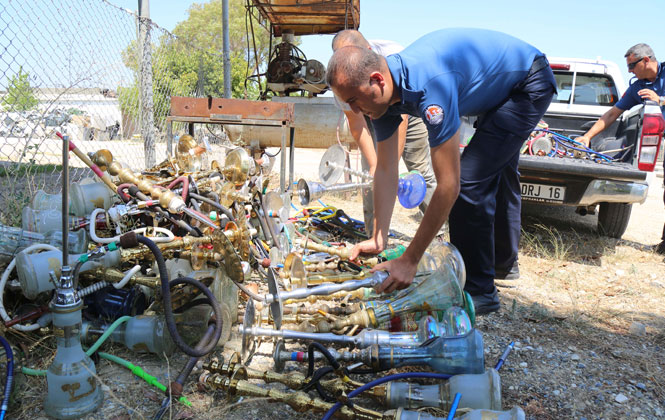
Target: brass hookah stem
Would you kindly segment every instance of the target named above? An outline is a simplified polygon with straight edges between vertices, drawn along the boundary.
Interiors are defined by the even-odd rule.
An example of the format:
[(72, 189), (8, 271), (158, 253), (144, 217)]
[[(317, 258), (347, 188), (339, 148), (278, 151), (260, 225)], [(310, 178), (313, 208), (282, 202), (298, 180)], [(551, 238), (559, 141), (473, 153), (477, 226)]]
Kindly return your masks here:
[[(327, 246), (311, 241), (305, 241), (303, 245), (304, 248), (312, 250), (319, 252), (323, 252), (340, 257), (341, 258), (347, 260), (351, 257), (351, 249), (347, 248), (342, 248)], [(373, 267), (379, 263), (378, 258), (375, 257), (371, 258), (362, 260), (362, 265)]]
[[(234, 362), (221, 364), (216, 361), (212, 361), (203, 365), (203, 369), (232, 378), (237, 374), (241, 375), (248, 380), (253, 379), (263, 380), (266, 383), (280, 383), (294, 390), (298, 390), (308, 383), (308, 378), (301, 374), (295, 372), (287, 374), (282, 374), (271, 371), (262, 371), (242, 366), (237, 366)], [(320, 382), (323, 388), (335, 395), (339, 395), (342, 393), (348, 393), (365, 384), (351, 379), (347, 377), (344, 379), (338, 377)], [(375, 387), (369, 390), (365, 391), (364, 395), (368, 395), (380, 402), (384, 404), (386, 395), (386, 387), (384, 385)]]
[[(333, 403), (329, 403), (317, 398), (310, 397), (307, 393), (298, 391), (294, 392), (283, 392), (272, 388), (266, 389), (260, 387), (252, 384), (245, 380), (239, 379), (233, 379), (217, 374), (203, 374), (199, 381), (213, 389), (220, 389), (225, 390), (232, 395), (240, 395), (257, 397), (262, 398), (268, 398), (275, 401), (286, 403), (296, 411), (301, 412), (311, 410), (317, 412), (326, 412), (332, 408)], [(393, 416), (385, 417), (382, 413), (372, 410), (370, 410), (355, 406), (355, 411), (345, 406), (337, 410), (336, 417), (347, 420), (372, 420), (389, 419)]]

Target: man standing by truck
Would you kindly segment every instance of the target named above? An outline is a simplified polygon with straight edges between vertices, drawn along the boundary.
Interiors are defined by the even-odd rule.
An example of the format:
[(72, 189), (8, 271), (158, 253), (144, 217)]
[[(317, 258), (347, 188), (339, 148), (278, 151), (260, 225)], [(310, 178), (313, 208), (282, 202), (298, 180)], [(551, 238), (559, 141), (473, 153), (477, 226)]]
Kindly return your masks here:
[[(405, 113), (423, 118), (428, 130), (432, 164), (437, 180), (437, 186), (423, 219), (410, 245), (400, 258), (380, 264), (376, 268), (390, 271), (390, 276), (383, 282), (380, 292), (406, 288), (413, 280), (419, 260), (448, 216), (451, 241), (463, 256), (467, 271), (465, 290), (472, 296), (478, 314), (498, 311), (500, 304), (495, 283), (495, 241), (507, 249), (510, 259), (503, 262), (508, 266), (516, 261), (520, 228), (520, 192), (517, 168), (520, 148), (544, 114), (556, 89), (556, 82), (544, 54), (531, 45), (503, 33), (477, 29), (445, 29), (425, 35), (401, 52), (384, 58), (367, 49), (350, 46), (338, 49), (330, 60), (327, 69), (327, 82), (335, 94), (356, 112), (360, 112), (371, 117), (378, 141), (377, 168), (374, 180), (375, 217), (373, 238), (355, 246), (352, 251), (353, 259), (361, 253), (377, 253), (385, 248), (398, 182), (398, 127)], [(460, 159), (460, 117), (464, 115), (480, 115), (480, 120), (476, 132)]]
[[(436, 180), (431, 163), (427, 130), (421, 118), (405, 115), (399, 129), (399, 148), (401, 157), (409, 171), (418, 171), (426, 181), (426, 194), (419, 207), (424, 215), (436, 185)], [(362, 154), (362, 168), (374, 176), (377, 161), (376, 152), (376, 143), (369, 119), (358, 112), (354, 112), (343, 102), (337, 101), (347, 118), (350, 131)], [(368, 40), (357, 30), (350, 29), (337, 32), (332, 41), (333, 52), (340, 48), (350, 45), (369, 49), (384, 57), (403, 50), (402, 46), (392, 41), (382, 40)], [(373, 193), (371, 189), (363, 189), (363, 206), (365, 227), (368, 237), (372, 236), (374, 214)]]
[[(641, 43), (633, 46), (627, 51), (625, 55), (628, 71), (634, 74), (637, 79), (628, 89), (620, 100), (614, 106), (598, 119), (587, 132), (576, 140), (588, 146), (592, 138), (610, 126), (623, 112), (644, 101), (648, 100), (658, 103), (665, 118), (665, 63), (658, 62), (652, 49), (649, 45)], [(656, 245), (656, 252), (665, 256), (665, 226), (664, 224), (661, 244)], [(663, 198), (665, 205), (665, 194)]]

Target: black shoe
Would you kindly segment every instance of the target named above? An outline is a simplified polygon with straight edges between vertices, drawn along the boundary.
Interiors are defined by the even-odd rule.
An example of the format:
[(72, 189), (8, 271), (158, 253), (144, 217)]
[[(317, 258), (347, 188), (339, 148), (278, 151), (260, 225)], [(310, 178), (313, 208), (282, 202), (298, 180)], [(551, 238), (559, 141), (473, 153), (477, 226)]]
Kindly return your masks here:
[(497, 267), (495, 269), (495, 279), (504, 280), (516, 280), (520, 278), (519, 265), (516, 260), (512, 267), (508, 268), (509, 269)]
[(498, 297), (497, 289), (495, 287), (493, 291), (494, 292), (485, 294), (477, 295), (472, 295), (472, 298), (476, 315), (481, 315), (490, 313), (498, 311), (500, 308), (500, 303)]
[(655, 252), (661, 255), (665, 255), (665, 240), (662, 241), (662, 242), (655, 246)]

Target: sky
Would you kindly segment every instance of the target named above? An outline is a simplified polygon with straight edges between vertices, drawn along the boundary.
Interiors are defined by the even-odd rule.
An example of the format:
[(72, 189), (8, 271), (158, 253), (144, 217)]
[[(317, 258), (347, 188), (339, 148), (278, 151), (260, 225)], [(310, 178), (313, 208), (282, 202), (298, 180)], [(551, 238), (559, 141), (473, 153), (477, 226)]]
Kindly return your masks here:
[[(665, 37), (663, 37), (662, 20), (665, 10), (665, 0), (563, 0), (536, 2), (532, 0), (428, 0), (360, 0), (360, 29), (367, 39), (385, 39), (394, 41), (406, 46), (428, 32), (448, 27), (471, 27), (495, 30), (510, 34), (535, 46), (550, 57), (600, 58), (618, 63), (627, 82), (630, 78), (626, 68), (624, 54), (629, 47), (637, 43), (644, 42), (652, 46), (659, 61), (665, 61)], [(151, 0), (150, 5), (151, 19), (167, 30), (172, 30), (177, 23), (187, 19), (187, 10), (192, 3), (205, 3), (205, 1), (181, 0)], [(309, 59), (316, 59), (326, 65), (331, 55), (330, 46), (332, 35), (310, 35), (302, 37), (300, 48)], [(113, 4), (133, 10), (138, 9), (138, 0), (108, 0)], [(246, 0), (229, 0), (233, 2)]]

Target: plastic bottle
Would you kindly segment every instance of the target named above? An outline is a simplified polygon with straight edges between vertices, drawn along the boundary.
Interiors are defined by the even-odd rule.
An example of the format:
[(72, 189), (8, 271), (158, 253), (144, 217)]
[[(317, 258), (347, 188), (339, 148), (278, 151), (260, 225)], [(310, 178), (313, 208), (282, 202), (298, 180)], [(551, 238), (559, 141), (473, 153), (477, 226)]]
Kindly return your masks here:
[(381, 346), (374, 346), (361, 350), (358, 358), (368, 365), (381, 369), (386, 369), (403, 366), (428, 365), (436, 372), (449, 374), (484, 373), (484, 356), (482, 335), (474, 329), (464, 336), (448, 337), (436, 337), (416, 348), (396, 348)]
[(392, 382), (387, 384), (386, 391), (386, 406), (390, 408), (403, 407), (409, 409), (425, 407), (435, 407), (446, 410), (450, 409), (455, 396), (459, 392), (462, 396), (458, 406), (462, 408), (501, 410), (501, 388), (500, 377), (496, 369), (488, 369), (484, 374), (467, 374), (455, 375), (447, 381), (434, 385), (423, 385), (407, 382)]
[[(131, 350), (137, 352), (148, 352), (159, 355), (165, 354), (168, 356), (172, 355), (176, 347), (168, 331), (164, 318), (153, 315), (136, 316), (119, 326), (109, 337), (112, 342), (121, 343)], [(108, 325), (95, 325), (84, 320), (82, 328), (82, 341), (89, 343), (93, 343), (108, 327)]]
[[(20, 228), (0, 225), (0, 262), (4, 261), (8, 261), (16, 254), (25, 248), (34, 244), (47, 244), (62, 248), (62, 232), (59, 230), (54, 230), (44, 233), (31, 232)], [(68, 247), (70, 253), (82, 253), (87, 251), (88, 243), (87, 233), (82, 230), (75, 232), (69, 232)]]
[[(475, 410), (456, 418), (454, 419), (461, 420), (525, 420), (525, 414), (523, 410), (517, 406), (508, 411)], [(423, 412), (415, 411), (409, 411), (401, 408), (397, 410), (394, 419), (397, 420), (444, 420), (444, 418), (433, 416)]]

